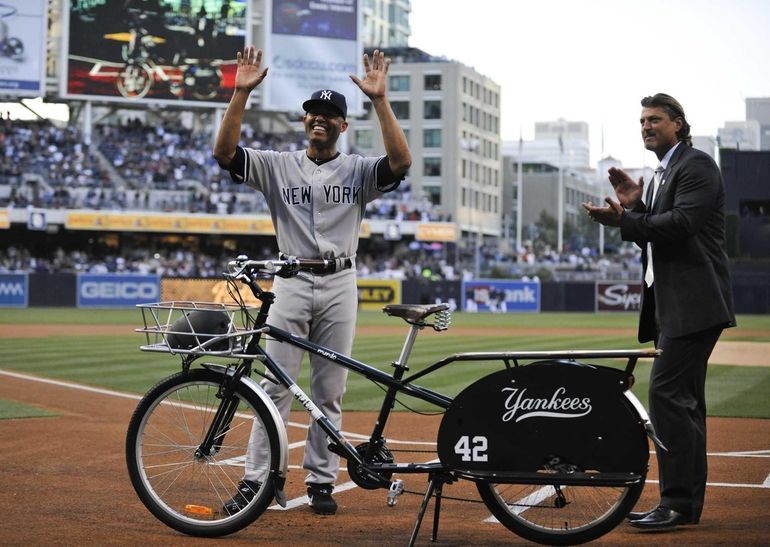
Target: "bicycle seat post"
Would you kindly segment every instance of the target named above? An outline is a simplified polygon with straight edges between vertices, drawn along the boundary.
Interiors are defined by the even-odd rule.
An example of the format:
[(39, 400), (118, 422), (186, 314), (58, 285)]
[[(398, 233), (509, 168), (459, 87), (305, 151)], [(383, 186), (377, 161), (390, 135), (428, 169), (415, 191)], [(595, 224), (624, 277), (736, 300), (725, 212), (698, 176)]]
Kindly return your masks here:
[[(384, 441), (382, 435), (389, 416), (392, 409), (393, 409), (399, 387), (393, 385), (387, 389), (373, 430), (370, 439), (370, 450), (373, 452), (377, 447), (382, 445)], [(417, 333), (421, 326), (416, 324), (412, 324), (406, 338), (400, 355), (398, 360), (391, 363), (395, 370), (393, 374), (393, 378), (400, 381), (408, 369), (407, 362), (411, 351), (414, 344)]]
[(396, 371), (395, 376), (400, 379), (405, 371), (409, 369), (407, 363), (418, 332), (422, 326), (416, 324), (412, 324), (405, 340), (398, 360), (391, 364), (397, 369)]

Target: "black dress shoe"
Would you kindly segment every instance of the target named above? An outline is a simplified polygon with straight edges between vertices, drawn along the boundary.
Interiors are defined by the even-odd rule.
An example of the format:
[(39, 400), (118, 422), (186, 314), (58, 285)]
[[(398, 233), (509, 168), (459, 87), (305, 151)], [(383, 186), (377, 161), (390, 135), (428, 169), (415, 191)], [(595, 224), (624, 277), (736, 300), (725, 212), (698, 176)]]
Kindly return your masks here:
[(693, 524), (692, 518), (687, 515), (677, 512), (665, 506), (659, 506), (642, 519), (630, 521), (630, 525), (642, 530), (655, 531), (664, 531), (673, 529), (678, 525)]
[(652, 509), (642, 512), (630, 512), (626, 515), (626, 519), (630, 521), (637, 521), (643, 519), (658, 509), (657, 506)]

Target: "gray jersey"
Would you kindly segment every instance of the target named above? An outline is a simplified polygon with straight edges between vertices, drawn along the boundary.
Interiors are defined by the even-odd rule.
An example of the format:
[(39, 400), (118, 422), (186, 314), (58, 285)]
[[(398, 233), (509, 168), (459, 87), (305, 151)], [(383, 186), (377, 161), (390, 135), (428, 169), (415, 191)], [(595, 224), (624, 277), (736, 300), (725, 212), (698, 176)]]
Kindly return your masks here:
[(340, 153), (334, 158), (319, 165), (307, 157), (306, 151), (286, 152), (266, 151), (243, 148), (243, 162), (238, 161), (231, 172), (236, 181), (244, 182), (263, 193), (269, 207), (276, 232), (279, 250), (284, 254), (307, 258), (328, 258), (355, 255), (358, 244), (360, 226), (367, 204), (398, 185), (396, 181), (383, 175), (382, 162), (387, 166), (387, 156), (365, 157)]

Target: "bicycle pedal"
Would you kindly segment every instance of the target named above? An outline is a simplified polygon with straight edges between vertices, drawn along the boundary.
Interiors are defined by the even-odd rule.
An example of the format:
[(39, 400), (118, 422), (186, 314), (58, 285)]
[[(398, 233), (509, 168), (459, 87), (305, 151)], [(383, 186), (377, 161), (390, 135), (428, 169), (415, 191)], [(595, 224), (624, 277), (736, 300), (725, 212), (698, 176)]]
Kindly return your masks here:
[(404, 491), (403, 480), (396, 480), (391, 482), (389, 489), (387, 500), (387, 506), (391, 507), (395, 506), (398, 500), (398, 498)]

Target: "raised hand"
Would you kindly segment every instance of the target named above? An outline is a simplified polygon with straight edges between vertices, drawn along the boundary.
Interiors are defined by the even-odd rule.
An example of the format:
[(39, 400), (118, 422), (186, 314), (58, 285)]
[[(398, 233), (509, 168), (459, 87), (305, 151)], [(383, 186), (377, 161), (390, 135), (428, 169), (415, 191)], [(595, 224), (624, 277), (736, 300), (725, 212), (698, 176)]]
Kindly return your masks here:
[(610, 167), (608, 171), (609, 177), (609, 181), (613, 187), (620, 204), (624, 207), (629, 209), (634, 207), (638, 201), (642, 199), (644, 188), (644, 180), (641, 176), (638, 183), (634, 182), (628, 174), (621, 169)]
[(237, 69), (235, 79), (235, 88), (249, 92), (259, 85), (266, 76), (268, 71), (268, 66), (261, 70), (262, 56), (262, 49), (256, 50), (254, 46), (249, 46), (244, 49), (243, 53), (238, 52), (236, 57)]
[(354, 82), (369, 99), (373, 101), (378, 98), (384, 97), (386, 92), (387, 76), (390, 60), (385, 58), (384, 53), (376, 49), (372, 55), (371, 64), (367, 54), (364, 54), (363, 61), (364, 62), (365, 74), (364, 81), (353, 75), (349, 76)]

